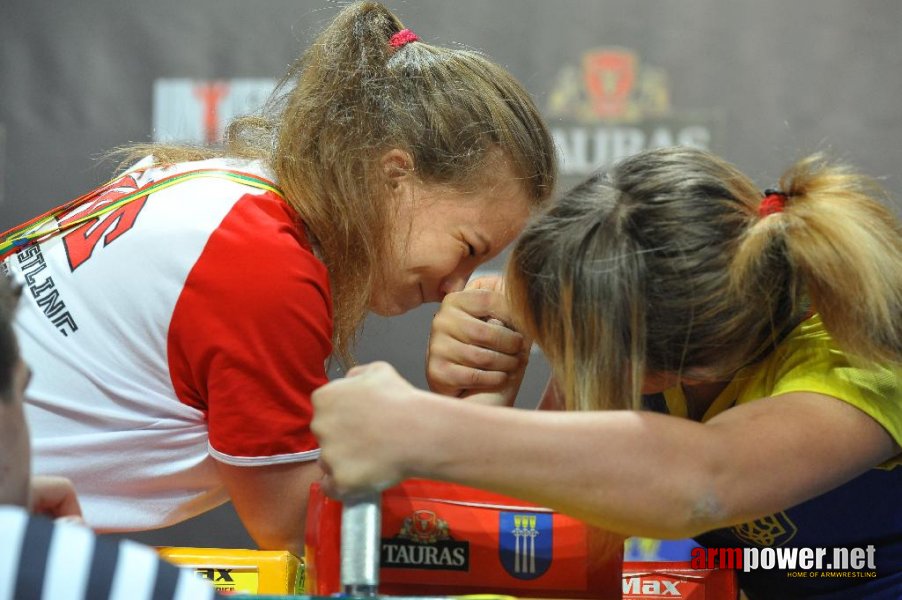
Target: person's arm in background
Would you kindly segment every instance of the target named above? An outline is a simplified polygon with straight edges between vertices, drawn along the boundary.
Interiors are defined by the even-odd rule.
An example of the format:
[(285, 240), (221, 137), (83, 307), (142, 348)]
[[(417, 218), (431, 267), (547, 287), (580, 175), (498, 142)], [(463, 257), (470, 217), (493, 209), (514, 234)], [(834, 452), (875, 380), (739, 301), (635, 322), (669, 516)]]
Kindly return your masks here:
[[(409, 465), (386, 458), (391, 468), (359, 464), (341, 453), (342, 442), (326, 443), (324, 461), (334, 472), (329, 485), (334, 492), (361, 481), (367, 472), (371, 485), (382, 485), (394, 475), (442, 478), (517, 496), (580, 516), (598, 525), (626, 534), (654, 537), (684, 537), (772, 513), (829, 490), (900, 452), (888, 431), (856, 407), (826, 395), (799, 392), (763, 399), (729, 410), (705, 424), (655, 414), (626, 412), (566, 414), (522, 411), (490, 412), (474, 407), (455, 408), (424, 392), (403, 386), (404, 393), (435, 408), (434, 422), (442, 424), (442, 431), (421, 433), (439, 437), (429, 446), (441, 448), (441, 456), (427, 451), (411, 457)], [(432, 390), (463, 388), (469, 382), (496, 387), (511, 368), (498, 345), (490, 346), (501, 357), (482, 363), (466, 358), (468, 351), (446, 343), (430, 343), (429, 371)], [(447, 338), (464, 347), (486, 347), (488, 338), (471, 322), (488, 314), (503, 314), (504, 297), (497, 295), (490, 311), (467, 290), (458, 297), (449, 295), (435, 319), (433, 336), (440, 340)], [(563, 411), (563, 399), (552, 378), (547, 387), (538, 408)], [(530, 480), (518, 478), (512, 464), (529, 464)], [(442, 443), (445, 431), (455, 432), (451, 447)], [(386, 451), (406, 452), (401, 443), (387, 446)], [(782, 465), (778, 475), (767, 465)], [(434, 409), (417, 408), (413, 414)], [(749, 436), (749, 431), (766, 433)]]
[(82, 511), (72, 482), (67, 478), (55, 476), (31, 476), (31, 483), (30, 511), (34, 514), (44, 515), (51, 518), (62, 519), (73, 522), (84, 523)]
[[(513, 410), (463, 402), (414, 388), (384, 362), (351, 369), (346, 378), (331, 383), (314, 392), (315, 416), (312, 429), (321, 442), (327, 492), (338, 495), (365, 489), (382, 489), (408, 477), (424, 477), (459, 483), (521, 498), (566, 513), (613, 532), (659, 538), (682, 538), (767, 515), (828, 491), (896, 455), (900, 449), (886, 430), (861, 410), (840, 400), (819, 394), (798, 392), (758, 400), (728, 410), (704, 424), (656, 413), (627, 411), (574, 412)], [(528, 465), (529, 477), (524, 477), (516, 465)]]

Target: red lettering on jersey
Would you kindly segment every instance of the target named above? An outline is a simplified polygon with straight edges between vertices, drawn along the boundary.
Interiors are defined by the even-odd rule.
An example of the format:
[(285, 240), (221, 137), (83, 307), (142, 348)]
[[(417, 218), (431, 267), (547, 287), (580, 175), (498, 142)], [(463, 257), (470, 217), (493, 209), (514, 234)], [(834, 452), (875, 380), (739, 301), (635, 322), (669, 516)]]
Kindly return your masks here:
[[(73, 271), (83, 264), (91, 257), (96, 246), (102, 240), (106, 246), (132, 228), (147, 199), (146, 195), (130, 201), (113, 211), (88, 220), (65, 234), (63, 240), (71, 270)], [(73, 211), (59, 219), (60, 226), (64, 226), (66, 222), (76, 218), (85, 218), (138, 189), (137, 183), (131, 175), (127, 175), (108, 187), (97, 196), (76, 207)]]

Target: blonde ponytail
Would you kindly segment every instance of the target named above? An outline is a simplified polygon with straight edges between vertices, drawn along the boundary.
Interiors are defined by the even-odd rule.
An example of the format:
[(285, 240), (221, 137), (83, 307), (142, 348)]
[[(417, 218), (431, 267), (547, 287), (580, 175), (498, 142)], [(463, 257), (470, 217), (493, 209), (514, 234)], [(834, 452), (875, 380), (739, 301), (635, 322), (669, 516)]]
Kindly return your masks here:
[(844, 168), (828, 165), (818, 155), (799, 162), (781, 179), (782, 194), (774, 194), (764, 203), (761, 189), (733, 165), (703, 150), (672, 146), (637, 153), (573, 189), (524, 231), (511, 255), (505, 286), (519, 324), (543, 349), (567, 397), (568, 408), (587, 409), (635, 407), (643, 377), (664, 373), (723, 381), (769, 354), (813, 307), (843, 350), (865, 359), (895, 362), (902, 360), (902, 239), (899, 222), (878, 201), (881, 192), (871, 181)]
[(819, 154), (797, 162), (782, 176), (780, 184), (789, 198), (785, 212), (775, 217), (784, 222), (786, 253), (794, 269), (831, 334), (844, 349), (868, 359), (902, 362), (902, 227), (889, 210), (877, 200), (885, 194), (876, 183), (844, 166), (830, 164)]

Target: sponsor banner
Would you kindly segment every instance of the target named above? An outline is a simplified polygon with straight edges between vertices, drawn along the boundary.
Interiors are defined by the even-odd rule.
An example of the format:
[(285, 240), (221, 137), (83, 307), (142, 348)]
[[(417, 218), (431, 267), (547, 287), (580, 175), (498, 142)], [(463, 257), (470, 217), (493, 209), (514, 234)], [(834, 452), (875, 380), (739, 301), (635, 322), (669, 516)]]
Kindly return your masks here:
[[(587, 548), (586, 530), (576, 521), (550, 511), (531, 511), (525, 506), (522, 511), (476, 498), (471, 502), (446, 501), (439, 497), (387, 497), (383, 498), (382, 574), (382, 583), (410, 583), (427, 580), (432, 584), (468, 585), (474, 588), (503, 586), (508, 589), (528, 589), (532, 580), (541, 579), (542, 588), (564, 591), (586, 589), (587, 579), (584, 558)], [(552, 543), (555, 526), (560, 538), (556, 548)], [(581, 564), (582, 570), (563, 568), (567, 565)]]
[(240, 78), (213, 80), (174, 78), (164, 78), (153, 81), (153, 140), (157, 142), (215, 145), (220, 143), (226, 126), (235, 117), (254, 113), (265, 103), (277, 83), (275, 78)]
[[(507, 594), (520, 597), (619, 599), (623, 537), (591, 529), (576, 519), (511, 498), (462, 486), (424, 480), (410, 480), (383, 492), (379, 587), (380, 594), (403, 596), (482, 594)], [(308, 505), (305, 542), (306, 592), (314, 596), (339, 593), (341, 504), (326, 497), (318, 485), (313, 484)]]
[(738, 595), (738, 582), (734, 571), (717, 569), (693, 569), (686, 561), (666, 562), (625, 561), (623, 565), (622, 578), (622, 600), (670, 599), (691, 600), (735, 600)]
[(668, 75), (663, 69), (643, 63), (638, 54), (630, 48), (604, 47), (586, 50), (579, 65), (568, 64), (561, 68), (553, 86), (545, 113), (551, 122), (551, 131), (560, 155), (562, 175), (582, 177), (597, 169), (643, 150), (659, 147), (679, 145), (708, 149), (717, 142), (720, 115), (718, 110), (674, 109), (671, 105)]
[(210, 582), (220, 593), (257, 595), (264, 594), (285, 595), (300, 594), (303, 588), (304, 568), (299, 558), (286, 551), (270, 551), (218, 548), (172, 547), (159, 547), (158, 551), (162, 558), (179, 566), (192, 570), (196, 576)]
[(259, 574), (257, 569), (253, 567), (234, 568), (198, 567), (193, 570), (198, 577), (210, 582), (220, 592), (252, 594), (257, 594), (259, 587)]
[(638, 152), (649, 149), (670, 146), (684, 146), (706, 149), (711, 148), (714, 124), (701, 124), (685, 117), (677, 119), (655, 119), (629, 125), (587, 125), (553, 126), (551, 132), (559, 154), (562, 176), (583, 176), (600, 167), (611, 164)]
[(465, 541), (456, 541), (450, 537), (448, 523), (431, 510), (419, 509), (405, 517), (400, 532), (393, 538), (381, 540), (381, 568), (392, 568), (463, 571), (470, 571), (469, 551), (469, 543)]

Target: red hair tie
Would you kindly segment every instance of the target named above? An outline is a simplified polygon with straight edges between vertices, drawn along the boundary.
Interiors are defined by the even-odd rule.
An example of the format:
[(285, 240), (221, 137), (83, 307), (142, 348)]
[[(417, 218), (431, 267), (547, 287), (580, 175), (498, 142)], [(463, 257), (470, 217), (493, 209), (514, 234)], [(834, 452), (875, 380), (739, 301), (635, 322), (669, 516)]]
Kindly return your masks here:
[(409, 29), (403, 29), (394, 34), (389, 41), (389, 46), (396, 48), (400, 48), (409, 43), (414, 41), (418, 41), (419, 37), (414, 32)]
[(767, 189), (764, 193), (764, 197), (759, 204), (758, 211), (759, 216), (763, 218), (772, 214), (782, 212), (785, 207), (787, 196), (784, 192), (772, 189)]

